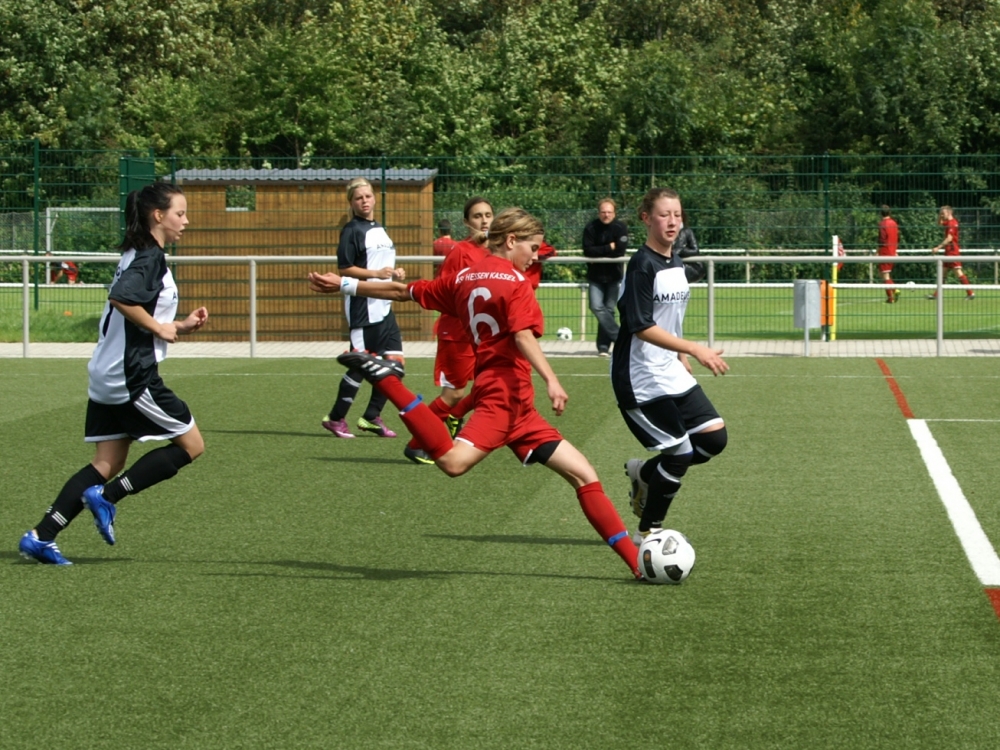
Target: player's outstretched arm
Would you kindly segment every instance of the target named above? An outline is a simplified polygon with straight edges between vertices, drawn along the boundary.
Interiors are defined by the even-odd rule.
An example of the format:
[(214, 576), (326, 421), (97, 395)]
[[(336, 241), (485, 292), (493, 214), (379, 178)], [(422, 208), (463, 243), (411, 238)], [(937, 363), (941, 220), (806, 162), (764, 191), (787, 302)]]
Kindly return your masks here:
[(546, 383), (548, 395), (556, 415), (561, 415), (565, 409), (568, 397), (547, 360), (533, 333), (530, 329), (525, 329), (515, 333), (515, 342), (522, 354), (526, 357), (533, 368)]
[(410, 301), (410, 296), (408, 286), (397, 282), (383, 282), (361, 281), (348, 277), (344, 277), (331, 272), (323, 274), (310, 272), (307, 278), (311, 290), (324, 294), (333, 294), (341, 291), (348, 296), (354, 295), (396, 301)]
[(724, 374), (730, 368), (722, 357), (723, 350), (716, 350), (676, 336), (655, 325), (634, 334), (641, 340), (681, 354), (693, 357), (703, 366), (710, 370), (716, 376)]

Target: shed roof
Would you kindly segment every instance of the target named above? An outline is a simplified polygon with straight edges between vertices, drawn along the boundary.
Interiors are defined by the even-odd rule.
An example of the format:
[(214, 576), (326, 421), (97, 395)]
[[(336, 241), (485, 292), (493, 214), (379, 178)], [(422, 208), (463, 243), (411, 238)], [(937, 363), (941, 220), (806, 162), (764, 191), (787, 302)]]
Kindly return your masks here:
[[(167, 175), (164, 179), (168, 180), (172, 179), (181, 184), (187, 183), (224, 184), (289, 182), (287, 183), (325, 182), (346, 184), (355, 177), (364, 177), (375, 185), (380, 184), (383, 178), (383, 171), (379, 169), (179, 169), (171, 175)], [(438, 169), (402, 169), (394, 168), (384, 170), (385, 181), (390, 184), (409, 183), (426, 184), (432, 181), (438, 173)]]

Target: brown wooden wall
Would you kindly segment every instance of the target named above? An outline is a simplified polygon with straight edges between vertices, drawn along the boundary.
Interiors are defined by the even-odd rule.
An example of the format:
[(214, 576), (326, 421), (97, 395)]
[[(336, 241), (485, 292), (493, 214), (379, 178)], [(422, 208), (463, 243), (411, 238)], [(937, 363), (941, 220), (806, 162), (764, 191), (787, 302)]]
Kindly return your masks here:
[[(183, 256), (272, 256), (329, 255), (329, 264), (257, 264), (257, 340), (318, 340), (347, 339), (347, 329), (340, 295), (321, 296), (309, 291), (305, 281), (306, 272), (335, 270), (340, 231), (348, 219), (345, 184), (332, 182), (257, 183), (254, 211), (226, 210), (226, 184), (187, 182), (182, 184), (188, 203), (189, 226), (175, 254)], [(249, 269), (247, 265), (179, 264), (173, 267), (184, 311), (205, 304), (211, 319), (198, 337), (209, 340), (247, 340), (249, 335)], [(433, 183), (389, 183), (385, 198), (385, 226), (396, 247), (398, 263), (406, 269), (407, 279), (432, 278), (434, 267), (429, 263), (405, 263), (405, 255), (431, 255), (434, 236)], [(434, 316), (412, 303), (396, 303), (393, 307), (405, 340), (431, 340)], [(375, 208), (375, 218), (382, 222), (381, 200)]]

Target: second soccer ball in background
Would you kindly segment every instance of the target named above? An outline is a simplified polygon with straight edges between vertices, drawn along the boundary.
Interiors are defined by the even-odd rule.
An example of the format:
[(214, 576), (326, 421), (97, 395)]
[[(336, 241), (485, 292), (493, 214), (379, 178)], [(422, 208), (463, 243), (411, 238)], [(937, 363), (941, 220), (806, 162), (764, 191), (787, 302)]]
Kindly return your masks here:
[(559, 340), (568, 341), (572, 339), (573, 333), (571, 329), (567, 327), (562, 327), (557, 330), (556, 335)]

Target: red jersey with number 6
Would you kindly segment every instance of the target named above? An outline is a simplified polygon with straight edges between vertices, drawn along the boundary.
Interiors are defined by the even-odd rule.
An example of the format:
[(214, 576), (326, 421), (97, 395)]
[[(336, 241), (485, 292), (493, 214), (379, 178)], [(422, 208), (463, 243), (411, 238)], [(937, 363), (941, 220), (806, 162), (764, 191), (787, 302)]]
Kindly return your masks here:
[(517, 381), (522, 388), (533, 394), (530, 364), (517, 347), (514, 334), (529, 328), (537, 339), (545, 332), (543, 316), (529, 281), (509, 260), (492, 255), (488, 256), (450, 279), (444, 275), (433, 281), (417, 281), (409, 285), (411, 298), (426, 309), (432, 309), (460, 318), (472, 336), (476, 349), (476, 379), (488, 371)]

